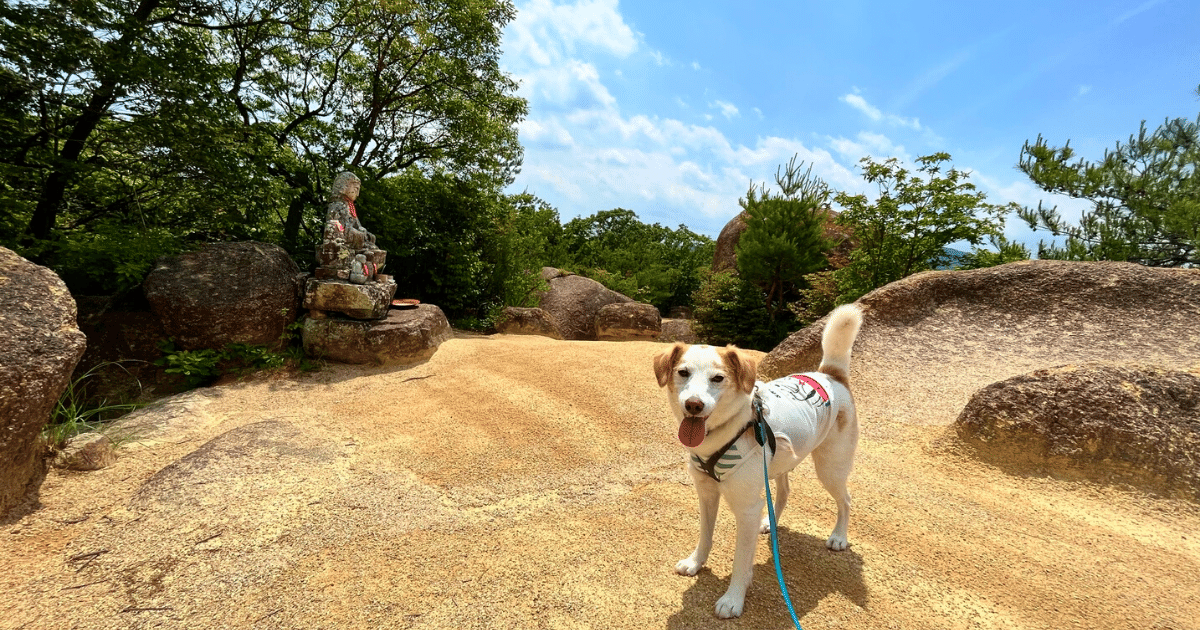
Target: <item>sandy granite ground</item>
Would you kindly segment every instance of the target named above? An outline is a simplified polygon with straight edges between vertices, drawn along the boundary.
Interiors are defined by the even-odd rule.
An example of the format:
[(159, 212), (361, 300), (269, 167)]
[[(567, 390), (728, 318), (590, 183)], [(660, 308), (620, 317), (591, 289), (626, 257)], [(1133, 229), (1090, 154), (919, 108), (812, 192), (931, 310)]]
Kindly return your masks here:
[[(0, 628), (555, 628), (782, 629), (792, 627), (774, 580), (768, 546), (761, 544), (743, 618), (716, 620), (712, 608), (727, 584), (733, 552), (733, 517), (722, 509), (710, 566), (693, 579), (674, 575), (672, 566), (696, 544), (697, 507), (673, 424), (651, 370), (651, 358), (665, 346), (648, 342), (564, 342), (537, 337), (461, 336), (445, 343), (430, 361), (402, 369), (330, 366), (314, 374), (262, 377), (192, 392), (172, 401), (155, 428), (122, 449), (116, 466), (92, 473), (50, 472), (41, 487), (38, 505), (0, 523)], [(901, 356), (868, 344), (856, 350), (853, 373), (864, 434), (851, 487), (855, 501), (846, 553), (824, 549), (836, 510), (806, 462), (796, 471), (780, 537), (786, 580), (805, 628), (1200, 629), (1200, 512), (1195, 504), (1090, 483), (1004, 473), (961, 454), (949, 425), (971, 392), (1001, 375), (1026, 370), (1001, 353), (989, 369), (946, 369), (917, 354)], [(901, 369), (929, 377), (908, 380)]]

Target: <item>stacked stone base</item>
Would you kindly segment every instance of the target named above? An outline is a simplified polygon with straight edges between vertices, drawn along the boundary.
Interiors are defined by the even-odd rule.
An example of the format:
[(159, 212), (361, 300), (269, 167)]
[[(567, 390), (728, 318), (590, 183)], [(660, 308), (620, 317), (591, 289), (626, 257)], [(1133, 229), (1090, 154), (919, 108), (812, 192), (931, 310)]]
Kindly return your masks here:
[(304, 323), (303, 338), (305, 353), (313, 357), (353, 364), (399, 365), (419, 362), (430, 358), (440, 344), (453, 336), (452, 330), (443, 312), (437, 306), (424, 304), (412, 309), (393, 309), (381, 320), (357, 320), (341, 317), (307, 318)]
[(389, 278), (381, 275), (380, 280), (356, 285), (343, 280), (311, 278), (306, 285), (304, 305), (310, 311), (303, 324), (302, 337), (305, 353), (309, 356), (326, 360), (355, 364), (395, 365), (413, 363), (428, 359), (441, 343), (452, 336), (452, 330), (443, 312), (435, 305), (420, 305), (416, 308), (392, 309), (391, 304), (397, 285)]

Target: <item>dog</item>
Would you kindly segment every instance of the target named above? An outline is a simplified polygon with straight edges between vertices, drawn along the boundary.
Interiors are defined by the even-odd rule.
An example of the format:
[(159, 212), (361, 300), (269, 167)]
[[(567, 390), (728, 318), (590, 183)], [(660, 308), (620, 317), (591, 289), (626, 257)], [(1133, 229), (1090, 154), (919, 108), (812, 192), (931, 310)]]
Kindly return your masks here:
[[(832, 311), (822, 335), (822, 360), (816, 372), (792, 375), (765, 383), (756, 380), (756, 362), (741, 356), (733, 345), (722, 348), (678, 343), (653, 359), (658, 386), (667, 388), (669, 405), (679, 423), (678, 438), (687, 450), (687, 469), (698, 493), (700, 521), (698, 544), (692, 554), (675, 565), (677, 574), (694, 577), (705, 562), (710, 552), (720, 496), (724, 498), (736, 518), (736, 546), (730, 585), (714, 609), (719, 619), (741, 616), (746, 592), (751, 581), (758, 535), (770, 531), (769, 518), (764, 518), (763, 457), (768, 457), (769, 478), (776, 480), (776, 514), (782, 513), (789, 496), (788, 473), (811, 453), (818, 480), (837, 502), (837, 521), (825, 545), (839, 552), (848, 548), (847, 534), (851, 501), (847, 486), (858, 441), (857, 413), (849, 384), (851, 350), (862, 324), (862, 311), (857, 305), (844, 305)], [(767, 427), (765, 444), (756, 439), (755, 421), (760, 414)]]

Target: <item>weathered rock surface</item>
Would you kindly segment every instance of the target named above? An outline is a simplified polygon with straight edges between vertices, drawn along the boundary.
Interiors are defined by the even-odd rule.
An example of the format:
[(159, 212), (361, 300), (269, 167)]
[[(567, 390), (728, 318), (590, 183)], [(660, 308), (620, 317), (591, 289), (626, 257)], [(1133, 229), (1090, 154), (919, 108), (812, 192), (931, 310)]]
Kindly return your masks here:
[(344, 314), (352, 318), (366, 320), (381, 319), (387, 316), (397, 286), (394, 281), (378, 282), (374, 281), (363, 284), (355, 284), (345, 281), (310, 278), (306, 284), (303, 304), (304, 308), (319, 311), (329, 311)]
[(97, 432), (87, 432), (75, 436), (69, 439), (61, 450), (55, 456), (53, 465), (60, 468), (83, 471), (99, 470), (109, 466), (116, 461), (116, 457), (113, 443), (107, 436)]
[[(866, 316), (855, 351), (887, 343), (896, 357), (898, 374), (906, 371), (903, 352), (921, 353), (923, 362), (937, 356), (951, 369), (993, 374), (989, 357), (999, 352), (1018, 355), (1026, 371), (1071, 362), (1148, 362), (1188, 370), (1200, 354), (1200, 269), (1162, 269), (1126, 263), (1036, 260), (966, 271), (938, 271), (921, 273), (877, 289), (858, 300)], [(759, 366), (760, 376), (772, 378), (816, 368), (821, 358), (820, 340), (824, 319), (791, 335), (767, 355)], [(988, 378), (980, 386), (1000, 379)]]
[(549, 290), (542, 294), (540, 301), (540, 308), (547, 312), (557, 325), (565, 340), (593, 340), (597, 339), (596, 316), (600, 309), (608, 304), (632, 302), (631, 298), (610, 290), (597, 281), (578, 275), (561, 275), (561, 271), (551, 268), (543, 268), (541, 276), (549, 281)]
[(598, 310), (596, 317), (597, 340), (655, 340), (661, 332), (661, 316), (657, 308), (652, 305), (636, 302), (624, 302), (605, 305)]
[(299, 306), (302, 274), (285, 250), (275, 245), (251, 242), (209, 244), (197, 251), (160, 260), (144, 282), (145, 294), (167, 333), (184, 349), (221, 348), (230, 343), (277, 345), (286, 326), (296, 320)]
[(1004, 468), (1034, 469), (1073, 473), (1096, 480), (1127, 483), (1200, 500), (1200, 375), (1151, 367), (1089, 364), (1063, 366), (1037, 371), (989, 385), (975, 393), (956, 421), (957, 433), (979, 456)]
[(719, 234), (715, 246), (712, 271), (717, 272), (731, 270), (736, 270), (736, 247), (747, 226), (746, 221), (747, 214), (743, 211), (731, 219), (723, 228)]
[(52, 270), (34, 264), (5, 248), (0, 247), (0, 341), (0, 426), (0, 515), (23, 499), (27, 486), (43, 471), (39, 435), (71, 377), (72, 371), (85, 350), (86, 338), (76, 325), (76, 305), (63, 282)]
[(698, 339), (693, 329), (693, 320), (689, 319), (680, 319), (668, 318), (662, 320), (660, 336), (656, 339), (661, 342), (673, 343), (677, 341), (690, 344), (697, 343)]
[(382, 320), (355, 320), (339, 318), (306, 318), (304, 322), (303, 339), (305, 353), (310, 356), (351, 364), (401, 365), (426, 360), (434, 354), (441, 343), (453, 337), (453, 332), (445, 315), (436, 305), (420, 304), (416, 309), (393, 309)]
[(504, 334), (535, 335), (545, 336), (555, 339), (563, 339), (562, 334), (553, 320), (545, 310), (538, 308), (506, 307), (503, 311), (500, 322), (496, 326), (497, 332)]

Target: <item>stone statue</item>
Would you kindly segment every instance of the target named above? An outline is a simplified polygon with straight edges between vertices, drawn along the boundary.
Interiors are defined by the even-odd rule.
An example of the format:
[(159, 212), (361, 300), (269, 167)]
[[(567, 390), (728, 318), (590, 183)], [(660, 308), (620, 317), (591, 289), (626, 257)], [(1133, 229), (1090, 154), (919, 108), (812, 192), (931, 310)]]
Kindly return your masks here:
[(386, 252), (375, 245), (375, 236), (364, 228), (358, 218), (354, 202), (360, 192), (361, 180), (351, 172), (345, 171), (335, 176), (328, 205), (323, 240), (317, 251), (318, 268), (315, 276), (322, 280), (340, 279), (355, 284), (364, 284), (375, 281), (386, 260)]

